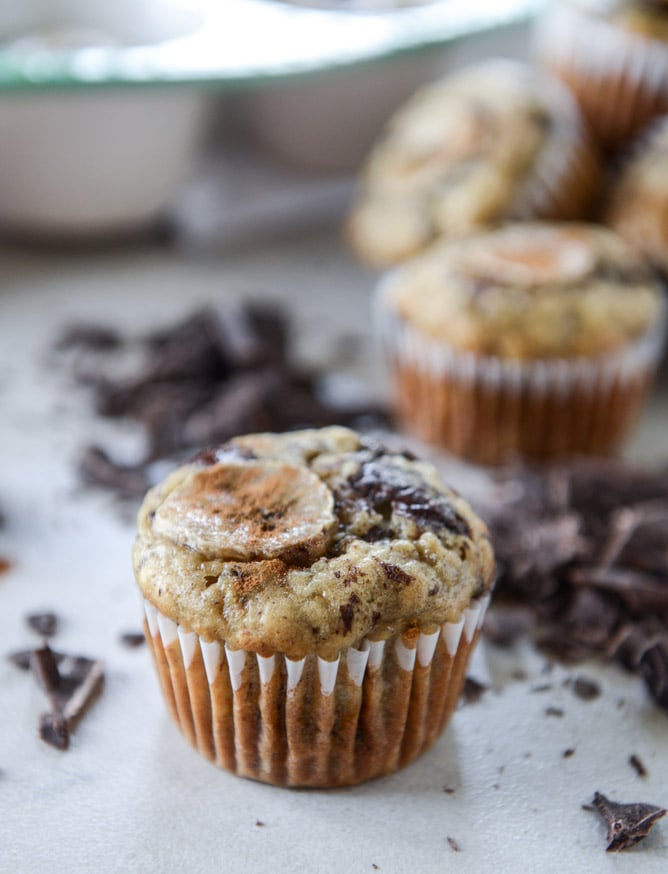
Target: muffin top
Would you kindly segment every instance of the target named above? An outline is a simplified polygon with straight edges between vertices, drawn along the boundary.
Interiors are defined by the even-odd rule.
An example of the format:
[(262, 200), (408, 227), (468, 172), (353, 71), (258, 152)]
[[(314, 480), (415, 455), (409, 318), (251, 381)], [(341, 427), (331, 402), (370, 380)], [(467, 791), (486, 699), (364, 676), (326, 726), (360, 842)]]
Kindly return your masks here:
[(267, 655), (279, 652), (295, 660), (313, 652), (333, 660), (343, 648), (368, 640), (379, 640), (410, 629), (433, 631), (444, 622), (458, 620), (470, 601), (490, 588), (495, 567), (486, 528), (463, 499), (442, 483), (435, 469), (408, 453), (396, 452), (342, 427), (317, 430), (243, 436), (202, 454), (175, 470), (164, 482), (149, 491), (140, 509), (134, 555), (135, 576), (145, 596), (165, 615), (208, 640), (223, 640), (232, 649), (244, 649)]
[(359, 195), (347, 223), (350, 240), (362, 258), (380, 266), (395, 263), (422, 249), (436, 237), (511, 218), (550, 217), (550, 199), (544, 187), (566, 176), (576, 148), (580, 150), (585, 134), (579, 110), (569, 92), (549, 75), (519, 62), (494, 60), (470, 67), (419, 90), (391, 119), (384, 134), (371, 151), (362, 174)]
[(603, 220), (620, 234), (643, 250), (664, 269), (668, 268), (668, 118), (663, 118), (637, 147), (624, 168), (612, 184)]
[(612, 351), (642, 334), (661, 317), (664, 305), (661, 287), (641, 255), (614, 233), (599, 226), (580, 224), (525, 223), (512, 225), (443, 242), (392, 274), (384, 286), (387, 303), (401, 318), (435, 339), (476, 354), (516, 359), (591, 357)]

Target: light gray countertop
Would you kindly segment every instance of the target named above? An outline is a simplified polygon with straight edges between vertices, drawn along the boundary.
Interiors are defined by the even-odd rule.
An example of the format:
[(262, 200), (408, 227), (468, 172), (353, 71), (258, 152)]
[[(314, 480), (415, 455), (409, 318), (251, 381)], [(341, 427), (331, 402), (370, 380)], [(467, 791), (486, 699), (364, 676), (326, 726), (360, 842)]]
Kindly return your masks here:
[[(596, 816), (581, 809), (598, 789), (615, 800), (668, 804), (668, 718), (652, 704), (641, 682), (610, 666), (546, 667), (545, 659), (527, 645), (509, 653), (481, 645), (469, 673), (492, 686), (479, 702), (459, 709), (445, 735), (428, 754), (398, 774), (352, 789), (322, 792), (283, 790), (234, 778), (205, 762), (183, 742), (164, 711), (146, 648), (127, 650), (117, 640), (121, 632), (139, 629), (140, 616), (129, 559), (134, 527), (105, 493), (81, 491), (73, 468), (78, 448), (111, 432), (90, 413), (86, 397), (48, 351), (62, 324), (102, 320), (136, 332), (171, 322), (202, 303), (251, 293), (287, 301), (297, 320), (299, 354), (311, 361), (340, 359), (337, 337), (355, 335), (361, 342), (360, 357), (347, 365), (351, 377), (363, 379), (373, 393), (382, 391), (383, 377), (369, 329), (369, 294), (375, 279), (349, 260), (334, 229), (324, 229), (251, 243), (240, 242), (202, 251), (149, 244), (68, 254), (4, 250), (0, 259), (0, 501), (7, 525), (0, 533), (0, 554), (11, 558), (14, 567), (0, 579), (0, 872), (289, 872), (380, 872), (395, 874), (442, 872), (665, 872), (668, 868), (668, 821), (661, 821), (643, 844), (621, 856), (605, 855), (605, 829)], [(59, 753), (38, 741), (35, 721), (44, 704), (31, 679), (4, 660), (4, 653), (37, 643), (22, 621), (26, 613), (52, 607), (64, 620), (54, 646), (105, 659), (105, 691), (78, 728), (69, 752)], [(657, 393), (628, 452), (634, 459), (666, 460), (666, 396)], [(592, 703), (579, 700), (561, 681), (577, 673), (598, 679), (604, 693)], [(443, 459), (443, 466), (464, 490), (480, 482), (470, 471)], [(114, 429), (120, 444), (131, 454), (138, 435)], [(647, 764), (648, 776), (641, 779), (627, 761), (633, 752)], [(563, 709), (563, 718), (545, 715), (549, 706)], [(550, 691), (533, 692), (549, 678)]]

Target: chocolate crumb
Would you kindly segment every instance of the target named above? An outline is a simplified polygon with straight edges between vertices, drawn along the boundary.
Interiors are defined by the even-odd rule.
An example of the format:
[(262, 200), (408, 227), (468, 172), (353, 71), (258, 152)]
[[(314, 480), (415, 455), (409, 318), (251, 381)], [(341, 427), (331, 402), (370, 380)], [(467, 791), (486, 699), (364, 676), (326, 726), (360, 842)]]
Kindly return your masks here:
[(552, 690), (553, 688), (553, 683), (544, 683), (532, 687), (530, 690), (533, 693), (540, 693)]
[(572, 690), (581, 700), (590, 701), (599, 697), (602, 692), (598, 683), (590, 679), (578, 675), (573, 682), (572, 686)]
[(374, 863), (372, 863), (372, 869), (375, 870), (380, 870), (379, 866)]
[(145, 643), (145, 635), (141, 632), (123, 632), (120, 636), (120, 642), (125, 646), (129, 648), (137, 648), (141, 646)]
[(255, 825), (257, 827), (262, 827), (266, 824), (262, 821), (258, 820), (256, 820)]
[(13, 566), (11, 561), (7, 558), (3, 556), (0, 556), (0, 575), (1, 575), (9, 571)]
[(484, 693), (488, 690), (488, 686), (474, 679), (473, 677), (467, 676), (465, 680), (462, 696), (463, 702), (466, 704), (472, 704), (478, 702)]
[(575, 748), (569, 748), (563, 751), (563, 758), (568, 758), (572, 757), (575, 753), (576, 752)]
[(448, 843), (453, 851), (458, 852), (462, 851), (458, 843), (453, 837), (449, 836), (447, 838)]
[(450, 795), (454, 794), (456, 791), (456, 789), (452, 787), (446, 787), (448, 786), (444, 787), (443, 788), (443, 792)]
[(43, 612), (31, 614), (26, 617), (26, 621), (29, 627), (43, 637), (47, 638), (55, 635), (58, 627), (58, 618), (54, 612)]
[(561, 708), (553, 707), (555, 706), (550, 706), (546, 708), (545, 713), (546, 716), (558, 717), (560, 718), (564, 716), (564, 712)]
[(594, 796), (592, 803), (593, 807), (604, 820), (608, 828), (607, 837), (608, 845), (606, 849), (610, 852), (616, 852), (630, 848), (647, 836), (656, 822), (666, 814), (666, 809), (644, 803), (621, 803), (613, 802), (597, 791)]
[(637, 754), (632, 754), (629, 758), (629, 764), (635, 769), (638, 776), (643, 778), (648, 775), (648, 771), (644, 764), (640, 758)]

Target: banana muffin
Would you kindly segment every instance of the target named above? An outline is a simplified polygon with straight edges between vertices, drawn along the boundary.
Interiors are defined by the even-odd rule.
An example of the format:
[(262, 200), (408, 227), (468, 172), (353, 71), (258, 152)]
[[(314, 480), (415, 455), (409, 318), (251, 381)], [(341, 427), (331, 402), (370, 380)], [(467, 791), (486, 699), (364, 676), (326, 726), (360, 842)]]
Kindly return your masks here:
[(614, 151), (630, 140), (655, 117), (668, 111), (668, 4), (662, 0), (562, 0), (552, 4), (538, 20), (535, 36), (535, 55), (542, 64), (562, 79), (575, 95), (598, 142), (608, 151)]
[(465, 458), (482, 463), (497, 463), (516, 455), (538, 458), (579, 453), (606, 454), (617, 449), (637, 416), (660, 357), (664, 330), (663, 290), (646, 262), (631, 246), (605, 227), (581, 224), (528, 223), (512, 225), (445, 242), (392, 272), (381, 284), (377, 300), (377, 314), (393, 376), (397, 414), (406, 429)]
[(417, 253), (439, 237), (510, 219), (576, 219), (585, 215), (598, 190), (601, 168), (575, 100), (557, 79), (519, 62), (497, 59), (469, 67), (419, 90), (394, 116), (367, 159), (347, 225), (347, 235), (360, 258), (380, 268), (399, 262)]
[(651, 126), (650, 130), (634, 144), (632, 151), (611, 185), (603, 212), (603, 221), (647, 256), (664, 275), (668, 277), (668, 117), (664, 117)]
[(280, 785), (322, 787), (351, 784), (397, 770), (432, 744), (451, 715), (461, 691), (469, 657), (476, 642), (493, 579), (493, 556), (485, 526), (462, 498), (442, 484), (436, 470), (407, 453), (394, 452), (347, 429), (336, 427), (283, 434), (247, 435), (199, 455), (148, 492), (139, 514), (133, 566), (147, 611), (145, 628), (169, 711), (186, 738), (207, 758), (240, 775)]

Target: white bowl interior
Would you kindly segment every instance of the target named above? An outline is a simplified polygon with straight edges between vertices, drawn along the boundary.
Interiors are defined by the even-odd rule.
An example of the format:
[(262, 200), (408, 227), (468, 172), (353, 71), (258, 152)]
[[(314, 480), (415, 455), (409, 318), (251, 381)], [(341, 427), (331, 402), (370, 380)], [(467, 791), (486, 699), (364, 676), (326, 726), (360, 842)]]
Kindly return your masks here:
[(95, 0), (21, 0), (20, 3), (0, 3), (0, 46), (16, 51), (55, 50), (69, 50), (94, 47), (122, 47), (150, 45), (187, 37), (201, 26), (202, 20), (196, 11), (169, 0), (117, 0), (102, 2)]

